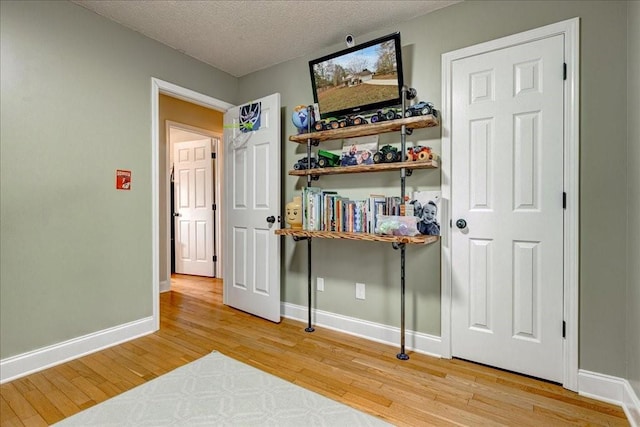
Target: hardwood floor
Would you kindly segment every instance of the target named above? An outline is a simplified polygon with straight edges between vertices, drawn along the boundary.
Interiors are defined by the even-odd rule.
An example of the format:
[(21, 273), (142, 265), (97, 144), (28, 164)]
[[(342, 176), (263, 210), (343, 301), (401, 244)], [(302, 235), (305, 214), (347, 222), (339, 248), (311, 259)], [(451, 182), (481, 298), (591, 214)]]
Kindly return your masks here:
[(454, 425), (495, 425), (540, 426), (563, 425), (629, 425), (621, 408), (580, 396), (557, 385), (455, 359), (445, 360), (410, 352), (410, 361), (398, 361), (395, 356), (397, 348), (317, 327), (315, 333), (305, 333), (303, 323), (285, 319), (278, 325), (222, 305), (222, 286), (219, 280), (185, 276), (173, 276), (172, 291), (161, 295), (161, 327), (158, 332), (16, 380), (0, 386), (0, 426), (37, 426), (51, 424), (192, 361), (214, 350), (306, 388), (401, 426)]

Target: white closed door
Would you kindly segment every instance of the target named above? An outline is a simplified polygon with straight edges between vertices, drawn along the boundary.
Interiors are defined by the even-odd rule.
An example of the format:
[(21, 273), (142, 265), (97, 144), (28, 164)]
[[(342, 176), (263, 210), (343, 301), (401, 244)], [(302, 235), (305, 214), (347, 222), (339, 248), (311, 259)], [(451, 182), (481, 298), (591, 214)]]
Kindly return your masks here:
[(452, 237), (452, 355), (458, 357), (558, 382), (563, 379), (563, 179), (563, 37), (559, 35), (453, 61), (452, 67), (452, 127), (451, 131), (452, 193), (451, 199)]
[(273, 231), (280, 227), (281, 138), (280, 125), (280, 94), (274, 94), (251, 102), (253, 106), (260, 105), (260, 123), (258, 129), (243, 134), (239, 128), (240, 107), (235, 107), (225, 112), (224, 165), (225, 200), (223, 224), (224, 302), (231, 306), (274, 322), (280, 322), (280, 237)]
[(211, 138), (174, 143), (173, 148), (175, 203), (174, 209), (175, 233), (175, 267), (177, 273), (210, 277), (214, 277), (214, 235), (212, 161)]

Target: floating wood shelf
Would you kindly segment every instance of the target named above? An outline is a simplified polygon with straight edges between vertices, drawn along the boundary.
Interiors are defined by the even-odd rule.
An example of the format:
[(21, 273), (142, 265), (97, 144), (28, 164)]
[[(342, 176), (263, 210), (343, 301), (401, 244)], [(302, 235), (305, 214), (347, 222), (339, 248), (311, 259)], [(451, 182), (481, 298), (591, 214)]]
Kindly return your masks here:
[(332, 140), (372, 135), (397, 131), (401, 130), (402, 125), (406, 125), (406, 129), (415, 129), (439, 126), (439, 122), (437, 118), (432, 115), (426, 115), (381, 122), (322, 131), (292, 135), (289, 137), (289, 141), (306, 144), (308, 140), (321, 141)]
[(299, 237), (305, 237), (329, 239), (341, 239), (365, 241), (372, 241), (396, 243), (417, 244), (430, 244), (438, 241), (440, 237), (427, 235), (409, 236), (392, 236), (363, 233), (335, 232), (323, 231), (311, 231), (287, 229), (277, 229), (274, 234), (281, 235)]
[(370, 165), (361, 165), (338, 167), (317, 168), (298, 170), (291, 170), (287, 173), (292, 176), (304, 176), (311, 175), (313, 176), (358, 173), (392, 171), (398, 170), (405, 168), (412, 170), (415, 169), (429, 169), (438, 168), (438, 161), (434, 160), (429, 160), (425, 161), (414, 161), (376, 164)]

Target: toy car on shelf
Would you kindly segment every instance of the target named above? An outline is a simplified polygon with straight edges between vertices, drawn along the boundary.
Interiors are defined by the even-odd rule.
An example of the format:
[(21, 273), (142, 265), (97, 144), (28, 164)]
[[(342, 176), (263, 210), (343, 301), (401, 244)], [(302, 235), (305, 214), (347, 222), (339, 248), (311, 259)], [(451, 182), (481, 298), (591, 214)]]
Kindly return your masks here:
[(373, 161), (375, 164), (384, 163), (388, 163), (397, 162), (401, 160), (401, 155), (400, 151), (396, 148), (389, 145), (384, 145), (380, 150), (375, 153), (373, 157)]
[(302, 170), (310, 168), (310, 169), (317, 168), (318, 166), (318, 162), (316, 158), (315, 157), (311, 157), (309, 162), (307, 161), (307, 157), (306, 157), (299, 159), (293, 166), (294, 170)]
[(370, 118), (370, 123), (375, 123), (385, 121), (398, 119), (402, 118), (401, 109), (391, 108), (384, 110), (379, 110), (373, 114)]
[(346, 117), (346, 126), (356, 126), (368, 123), (364, 116), (360, 116), (362, 115), (358, 115), (356, 116), (350, 116)]
[(435, 158), (435, 154), (432, 151), (431, 147), (423, 146), (417, 146), (407, 149), (407, 161), (420, 161), (431, 160)]
[(412, 106), (408, 107), (404, 115), (405, 117), (409, 117), (423, 115), (435, 114), (435, 110), (433, 104), (429, 102), (418, 102)]
[(321, 168), (340, 166), (340, 156), (325, 150), (318, 150), (318, 155), (317, 166)]
[(327, 118), (314, 123), (314, 130), (317, 131), (329, 130), (341, 128), (346, 127), (347, 123), (345, 119), (331, 118)]

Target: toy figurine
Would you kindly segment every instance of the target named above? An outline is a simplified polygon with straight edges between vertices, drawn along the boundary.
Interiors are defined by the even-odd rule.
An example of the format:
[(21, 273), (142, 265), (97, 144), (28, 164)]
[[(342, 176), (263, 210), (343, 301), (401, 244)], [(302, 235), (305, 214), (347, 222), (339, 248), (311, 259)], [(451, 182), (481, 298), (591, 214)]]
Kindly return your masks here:
[(292, 201), (286, 204), (285, 208), (286, 212), (286, 216), (285, 221), (290, 225), (291, 229), (298, 230), (302, 230), (302, 211), (301, 196), (294, 196)]

